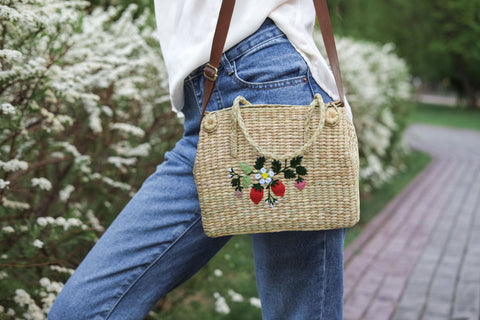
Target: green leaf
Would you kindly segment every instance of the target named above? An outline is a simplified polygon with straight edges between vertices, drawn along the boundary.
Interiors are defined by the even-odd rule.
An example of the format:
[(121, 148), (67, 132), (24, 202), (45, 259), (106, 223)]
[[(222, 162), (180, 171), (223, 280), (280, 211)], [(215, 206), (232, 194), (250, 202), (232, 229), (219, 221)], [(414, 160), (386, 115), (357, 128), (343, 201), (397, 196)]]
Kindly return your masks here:
[(258, 182), (257, 184), (253, 184), (252, 187), (254, 189), (257, 191), (263, 190), (264, 189), (263, 186), (261, 186)]
[(301, 164), (301, 162), (303, 158), (302, 156), (299, 156), (295, 158), (290, 160), (290, 165), (291, 167), (295, 167)]
[(272, 163), (272, 169), (275, 174), (278, 174), (281, 170), (281, 166), (282, 168), (281, 162), (278, 160), (273, 160)]
[(241, 185), (240, 182), (240, 178), (236, 178), (232, 179), (231, 183), (232, 187), (237, 187)]
[(263, 165), (264, 167), (265, 161), (265, 157), (263, 156), (259, 156), (261, 157), (258, 157), (254, 166), (254, 168), (258, 170), (262, 169)]
[(242, 163), (244, 162), (240, 163), (240, 167), (245, 174), (250, 174), (252, 172), (253, 168), (249, 165), (246, 163)]
[(249, 176), (244, 176), (243, 179), (243, 187), (248, 188), (251, 182), (251, 177)]
[(302, 176), (307, 174), (307, 171), (305, 167), (301, 166), (297, 166), (296, 168), (296, 172), (298, 175), (302, 175)]
[(296, 175), (294, 171), (290, 169), (286, 169), (284, 172), (284, 177), (287, 179), (296, 178)]

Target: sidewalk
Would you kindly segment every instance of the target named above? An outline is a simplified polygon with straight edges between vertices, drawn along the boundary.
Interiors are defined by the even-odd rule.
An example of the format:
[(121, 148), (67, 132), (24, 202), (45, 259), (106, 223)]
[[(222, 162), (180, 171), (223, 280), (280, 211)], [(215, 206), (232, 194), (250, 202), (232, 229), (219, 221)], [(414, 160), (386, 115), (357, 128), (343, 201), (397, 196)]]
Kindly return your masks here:
[(429, 153), (433, 156), (432, 163), (368, 225), (366, 229), (345, 251), (345, 299), (344, 320), (360, 319), (373, 320), (381, 319), (410, 320), (420, 319), (427, 320), (448, 319), (463, 320), (480, 319), (480, 132), (423, 125), (414, 125), (407, 130), (404, 137), (411, 146)]

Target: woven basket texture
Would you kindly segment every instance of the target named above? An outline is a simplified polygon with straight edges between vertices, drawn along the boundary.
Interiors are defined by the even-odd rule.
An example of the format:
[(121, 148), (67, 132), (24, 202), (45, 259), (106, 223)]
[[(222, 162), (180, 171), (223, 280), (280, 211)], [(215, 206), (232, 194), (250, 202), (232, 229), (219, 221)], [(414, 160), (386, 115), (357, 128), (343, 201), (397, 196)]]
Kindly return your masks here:
[[(354, 126), (348, 118), (344, 107), (329, 109), (325, 112), (327, 121), (338, 115), (338, 122), (334, 125), (324, 125), (318, 138), (303, 155), (301, 164), (308, 172), (302, 177), (305, 182), (303, 190), (296, 184), (294, 179), (287, 179), (282, 171), (270, 178), (281, 181), (285, 188), (283, 197), (275, 195), (272, 188), (265, 188), (261, 201), (256, 205), (250, 198), (253, 185), (260, 183), (253, 173), (258, 171), (255, 167), (250, 175), (251, 183), (244, 186), (242, 177), (242, 192), (238, 192), (232, 184), (232, 174), (229, 169), (242, 176), (247, 176), (246, 172), (239, 166), (241, 162), (253, 167), (260, 155), (247, 139), (234, 120), (231, 107), (222, 110), (206, 113), (202, 122), (194, 168), (194, 175), (199, 197), (204, 231), (210, 237), (217, 237), (226, 235), (305, 230), (322, 230), (349, 227), (358, 222), (360, 213), (359, 188), (359, 165), (358, 142)], [(241, 113), (246, 129), (257, 144), (272, 154), (281, 155), (301, 149), (319, 126), (322, 113), (320, 105), (315, 107), (295, 105), (245, 105), (240, 107)], [(268, 174), (271, 170), (273, 158), (266, 158), (263, 166)], [(291, 159), (278, 159), (284, 168), (289, 165)], [(271, 204), (267, 203), (269, 195), (279, 201)], [(306, 126), (306, 119), (310, 113), (311, 118)]]

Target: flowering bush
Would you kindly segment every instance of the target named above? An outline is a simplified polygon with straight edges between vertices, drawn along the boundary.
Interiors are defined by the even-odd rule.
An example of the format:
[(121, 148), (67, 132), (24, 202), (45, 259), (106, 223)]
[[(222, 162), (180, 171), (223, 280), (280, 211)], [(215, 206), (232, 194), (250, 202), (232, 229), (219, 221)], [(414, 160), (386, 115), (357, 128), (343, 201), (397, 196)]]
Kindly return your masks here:
[(2, 248), (0, 259), (0, 314), (21, 319), (43, 319), (64, 282), (72, 272), (106, 226), (121, 209), (146, 177), (162, 160), (163, 153), (172, 146), (172, 141), (182, 133), (178, 118), (169, 111), (167, 77), (154, 27), (150, 27), (146, 22), (150, 12), (145, 12), (135, 19), (136, 5), (130, 5), (123, 11), (113, 8), (85, 13), (87, 1), (31, 0), (0, 1), (0, 171), (0, 244)]
[[(337, 37), (336, 42), (343, 82), (349, 102), (352, 108), (355, 126), (359, 142), (360, 164), (361, 188), (365, 191), (377, 188), (392, 177), (395, 173), (404, 170), (403, 157), (406, 151), (401, 145), (401, 135), (405, 126), (406, 114), (409, 110), (408, 103), (412, 93), (410, 76), (405, 62), (393, 53), (394, 48), (393, 44), (379, 45), (347, 38)], [(314, 38), (319, 48), (324, 48), (320, 32), (315, 32)]]

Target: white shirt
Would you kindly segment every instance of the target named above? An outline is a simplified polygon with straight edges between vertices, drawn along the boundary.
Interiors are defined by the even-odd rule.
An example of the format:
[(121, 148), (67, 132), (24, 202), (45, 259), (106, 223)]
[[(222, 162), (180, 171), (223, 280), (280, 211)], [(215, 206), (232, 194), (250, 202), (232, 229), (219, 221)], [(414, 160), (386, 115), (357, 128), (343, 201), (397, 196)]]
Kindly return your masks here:
[[(208, 62), (210, 54), (213, 37), (222, 0), (154, 0), (156, 18), (160, 44), (168, 73), (170, 95), (173, 111), (181, 112), (184, 102), (183, 83), (185, 78), (196, 68)], [(225, 45), (224, 52), (255, 32), (262, 24), (267, 17), (271, 18), (306, 61), (317, 84), (334, 100), (338, 100), (338, 93), (333, 75), (315, 44), (312, 36), (315, 20), (315, 10), (312, 0), (240, 0), (236, 2)], [(350, 107), (345, 98), (348, 117), (352, 120), (352, 116)]]

